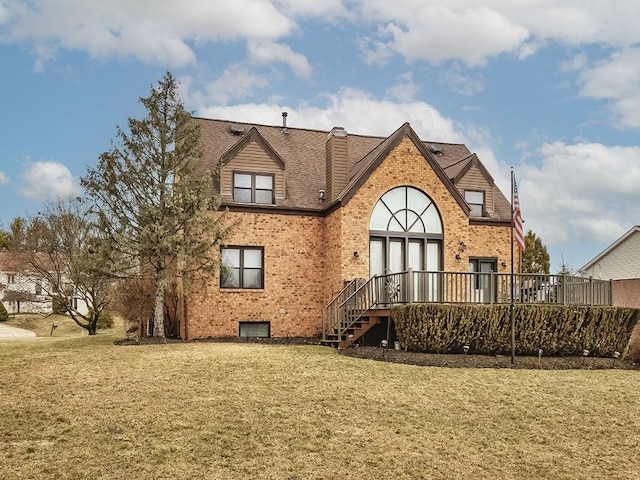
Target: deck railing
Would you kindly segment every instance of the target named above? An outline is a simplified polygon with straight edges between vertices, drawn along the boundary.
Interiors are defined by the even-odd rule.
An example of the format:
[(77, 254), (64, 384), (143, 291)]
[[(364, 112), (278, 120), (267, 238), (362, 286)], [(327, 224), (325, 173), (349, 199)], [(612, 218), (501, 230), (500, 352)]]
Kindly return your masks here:
[(611, 305), (611, 281), (565, 275), (513, 274), (492, 272), (437, 272), (408, 270), (400, 273), (377, 276), (373, 278), (376, 294), (374, 304), (402, 303), (472, 303), (481, 304), (510, 303), (513, 291), (513, 303), (524, 304), (589, 305)]
[(323, 339), (330, 333), (335, 332), (341, 336), (362, 316), (373, 307), (388, 307), (394, 304), (427, 303), (494, 304), (511, 303), (512, 293), (515, 304), (596, 305), (611, 305), (612, 289), (611, 281), (565, 275), (515, 274), (491, 272), (445, 272), (408, 270), (404, 272), (375, 276), (366, 281), (360, 278), (348, 284), (323, 311)]

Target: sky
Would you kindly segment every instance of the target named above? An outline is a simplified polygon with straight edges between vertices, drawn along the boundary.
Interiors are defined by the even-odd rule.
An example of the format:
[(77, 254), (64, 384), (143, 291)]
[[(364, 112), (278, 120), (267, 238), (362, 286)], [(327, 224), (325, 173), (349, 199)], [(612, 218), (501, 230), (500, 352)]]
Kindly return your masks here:
[(507, 198), (510, 194), (510, 168), (515, 169), (525, 229), (534, 231), (549, 249), (552, 273), (563, 263), (577, 270), (640, 221), (640, 2), (625, 0), (398, 0), (79, 0), (0, 0), (0, 228), (7, 229), (13, 218), (34, 216), (48, 199), (81, 194), (79, 180), (110, 146), (118, 126), (126, 127), (128, 117), (142, 118), (144, 112), (139, 102), (168, 70), (179, 80), (181, 97), (189, 111), (203, 117), (279, 125), (282, 111), (288, 111), (288, 126), (328, 130), (339, 125), (351, 133), (389, 135), (407, 121), (424, 141), (465, 143), (484, 163)]

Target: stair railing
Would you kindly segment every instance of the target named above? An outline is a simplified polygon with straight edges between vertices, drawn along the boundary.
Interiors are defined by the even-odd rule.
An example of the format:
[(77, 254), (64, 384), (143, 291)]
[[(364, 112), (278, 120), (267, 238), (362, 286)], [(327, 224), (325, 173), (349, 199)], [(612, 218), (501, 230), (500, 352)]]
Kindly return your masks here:
[(344, 315), (344, 311), (341, 307), (344, 302), (348, 298), (362, 285), (367, 281), (362, 278), (356, 278), (350, 282), (338, 293), (334, 297), (328, 305), (323, 309), (322, 322), (322, 337), (323, 341), (326, 341), (328, 335), (337, 331)]
[(354, 326), (365, 314), (377, 304), (376, 300), (376, 296), (374, 292), (374, 283), (377, 276), (374, 276), (362, 284), (348, 297), (344, 301), (339, 307), (340, 315), (340, 320), (337, 325), (338, 341), (345, 339), (348, 330)]

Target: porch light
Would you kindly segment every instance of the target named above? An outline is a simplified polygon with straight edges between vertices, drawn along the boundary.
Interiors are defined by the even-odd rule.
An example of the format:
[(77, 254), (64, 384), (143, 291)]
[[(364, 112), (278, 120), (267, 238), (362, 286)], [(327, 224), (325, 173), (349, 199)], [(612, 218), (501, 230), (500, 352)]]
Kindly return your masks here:
[(319, 198), (321, 202), (324, 202), (325, 198), (325, 191), (324, 189), (320, 189), (319, 192)]
[(354, 258), (358, 258), (359, 257), (359, 253), (357, 250), (353, 252), (353, 254)]

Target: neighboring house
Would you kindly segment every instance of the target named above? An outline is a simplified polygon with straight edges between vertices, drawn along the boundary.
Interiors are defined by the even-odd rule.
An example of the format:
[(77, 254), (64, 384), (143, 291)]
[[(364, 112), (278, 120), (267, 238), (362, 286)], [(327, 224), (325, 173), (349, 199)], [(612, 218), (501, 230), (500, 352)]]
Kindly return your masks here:
[[(287, 127), (285, 113), (281, 127), (194, 118), (201, 127), (205, 152), (203, 168), (220, 164), (219, 192), (223, 208), (229, 208), (230, 220), (240, 220), (239, 227), (220, 249), (224, 267), (206, 286), (188, 293), (179, 312), (180, 336), (186, 339), (229, 336), (315, 336), (322, 331), (323, 309), (353, 279), (368, 279), (373, 275), (407, 270), (509, 273), (511, 266), (511, 206), (479, 158), (462, 144), (422, 141), (407, 122), (387, 138), (349, 133), (339, 126), (327, 131)], [(427, 293), (437, 296), (439, 285)]]
[(640, 308), (640, 226), (636, 225), (578, 270), (582, 275), (599, 279), (612, 281), (612, 305), (617, 306)]
[(51, 302), (43, 293), (43, 283), (30, 276), (24, 275), (22, 267), (13, 255), (9, 252), (0, 252), (0, 301), (2, 301), (9, 314), (24, 313), (50, 313), (52, 308)]
[[(28, 313), (49, 314), (53, 313), (54, 307), (51, 297), (47, 294), (48, 286), (45, 279), (40, 279), (32, 275), (25, 274), (26, 269), (20, 263), (11, 252), (0, 252), (0, 298), (9, 314)], [(83, 300), (75, 297), (74, 301), (80, 311), (85, 314), (88, 310)], [(69, 295), (74, 296), (74, 286), (69, 283)]]

